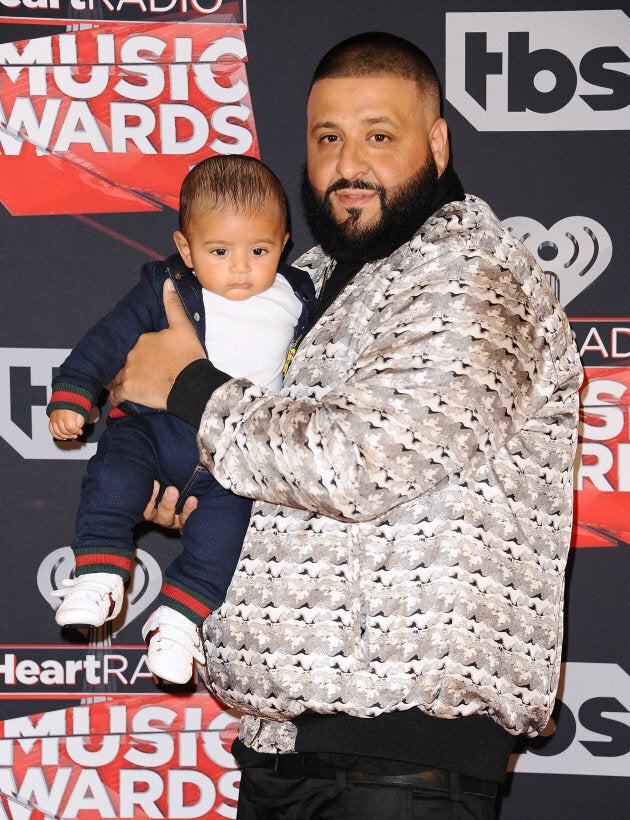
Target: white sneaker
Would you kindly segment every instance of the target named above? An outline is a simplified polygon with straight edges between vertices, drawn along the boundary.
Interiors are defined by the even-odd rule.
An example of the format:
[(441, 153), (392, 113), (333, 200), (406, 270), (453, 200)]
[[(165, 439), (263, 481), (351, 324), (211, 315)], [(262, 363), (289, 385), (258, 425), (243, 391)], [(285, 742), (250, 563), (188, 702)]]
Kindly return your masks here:
[(124, 596), (124, 587), (122, 578), (118, 574), (99, 572), (80, 575), (63, 581), (65, 589), (53, 590), (50, 595), (64, 599), (56, 611), (55, 618), (59, 625), (88, 625), (97, 627), (115, 618), (120, 612)]
[(201, 663), (205, 661), (199, 628), (183, 614), (163, 604), (152, 613), (142, 629), (142, 635), (147, 645), (147, 664), (151, 672), (159, 678), (166, 682), (181, 684), (187, 683), (191, 679), (195, 660)]

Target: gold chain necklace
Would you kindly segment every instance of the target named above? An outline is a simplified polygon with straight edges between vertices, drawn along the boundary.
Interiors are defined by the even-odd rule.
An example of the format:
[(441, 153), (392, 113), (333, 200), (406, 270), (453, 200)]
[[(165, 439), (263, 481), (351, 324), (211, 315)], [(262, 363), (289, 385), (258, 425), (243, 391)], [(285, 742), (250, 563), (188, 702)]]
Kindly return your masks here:
[[(302, 332), (295, 340), (288, 350), (285, 359), (282, 370), (282, 376), (285, 376), (291, 362), (292, 361), (303, 338), (304, 334)], [(320, 299), (327, 283), (331, 272), (335, 264), (335, 260), (331, 259), (325, 268), (317, 298)]]
[(335, 260), (331, 259), (325, 268), (320, 287), (318, 294), (318, 299), (321, 299), (324, 290), (328, 281), (331, 272), (335, 264)]

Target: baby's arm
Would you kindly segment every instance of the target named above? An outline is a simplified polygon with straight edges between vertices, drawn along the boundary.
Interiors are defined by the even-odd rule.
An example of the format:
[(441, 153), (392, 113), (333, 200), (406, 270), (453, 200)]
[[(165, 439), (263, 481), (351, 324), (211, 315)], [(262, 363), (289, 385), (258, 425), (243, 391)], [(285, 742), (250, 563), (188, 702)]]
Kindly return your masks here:
[(85, 419), (81, 414), (71, 410), (63, 409), (55, 409), (50, 414), (49, 429), (54, 438), (62, 440), (75, 439), (81, 434), (85, 423)]

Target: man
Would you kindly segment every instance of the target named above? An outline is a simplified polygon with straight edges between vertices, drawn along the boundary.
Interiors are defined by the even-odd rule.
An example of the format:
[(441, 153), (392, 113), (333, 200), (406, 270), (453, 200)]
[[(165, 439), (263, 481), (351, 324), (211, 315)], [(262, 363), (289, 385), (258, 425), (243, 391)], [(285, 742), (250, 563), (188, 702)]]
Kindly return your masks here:
[[(325, 818), (492, 817), (494, 796), (518, 733), (535, 734), (545, 725), (553, 704), (559, 673), (564, 571), (571, 526), (572, 475), (581, 369), (571, 330), (538, 265), (479, 198), (465, 195), (450, 164), (447, 127), (440, 115), (438, 78), (426, 56), (413, 45), (392, 35), (374, 33), (354, 37), (331, 50), (316, 69), (308, 103), (307, 164), (303, 202), (318, 246), (296, 263), (313, 273), (323, 311), (294, 354), (280, 396), (215, 370), (202, 356), (184, 320), (173, 312), (169, 331), (142, 338), (113, 394), (164, 407), (198, 425), (201, 457), (221, 483), (238, 493), (258, 500), (226, 603), (206, 620), (207, 682), (222, 700), (245, 713), (233, 751), (243, 769), (238, 818)], [(173, 516), (171, 500), (157, 513), (163, 522)]]

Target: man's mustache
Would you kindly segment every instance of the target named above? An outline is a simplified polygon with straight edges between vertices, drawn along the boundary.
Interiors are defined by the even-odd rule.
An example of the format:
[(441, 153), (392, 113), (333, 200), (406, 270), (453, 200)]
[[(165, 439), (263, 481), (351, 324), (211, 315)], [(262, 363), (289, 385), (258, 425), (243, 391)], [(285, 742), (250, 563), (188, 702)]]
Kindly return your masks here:
[(382, 196), (385, 192), (383, 187), (380, 185), (362, 180), (357, 180), (351, 181), (341, 178), (331, 185), (328, 188), (325, 193), (325, 198), (330, 196), (334, 192), (340, 190), (348, 190), (352, 189), (361, 190), (368, 190), (373, 191)]

